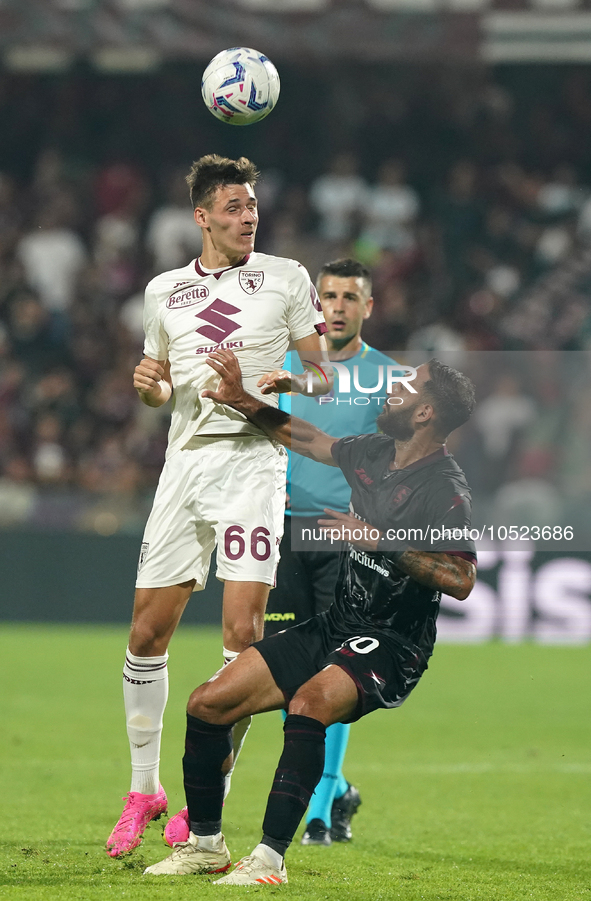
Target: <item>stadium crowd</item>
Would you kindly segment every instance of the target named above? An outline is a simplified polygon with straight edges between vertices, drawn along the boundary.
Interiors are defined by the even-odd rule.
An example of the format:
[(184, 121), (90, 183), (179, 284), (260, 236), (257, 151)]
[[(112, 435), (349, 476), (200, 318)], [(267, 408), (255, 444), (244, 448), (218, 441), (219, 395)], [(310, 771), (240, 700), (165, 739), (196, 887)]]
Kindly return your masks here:
[[(589, 389), (583, 355), (551, 355), (549, 351), (586, 351), (591, 345), (591, 141), (591, 81), (575, 69), (544, 102), (529, 103), (527, 86), (518, 91), (489, 74), (470, 81), (448, 72), (429, 88), (418, 79), (385, 107), (384, 91), (370, 91), (369, 109), (350, 111), (351, 134), (338, 135), (324, 149), (325, 167), (300, 169), (262, 160), (263, 177), (257, 189), (261, 211), (257, 250), (298, 259), (314, 274), (323, 262), (344, 255), (360, 258), (373, 272), (375, 307), (363, 335), (370, 344), (404, 359), (404, 350), (503, 352), (494, 366), (475, 366), (481, 407), (454, 447), (476, 494), (500, 504), (515, 502), (517, 481), (524, 505), (546, 503), (544, 515), (564, 517), (564, 508), (581, 511), (591, 495)], [(5, 163), (0, 174), (0, 524), (87, 529), (102, 533), (141, 532), (162, 462), (169, 413), (139, 405), (130, 375), (142, 352), (142, 291), (153, 274), (187, 263), (200, 249), (184, 180), (177, 153), (151, 167), (142, 160), (142, 148), (80, 164), (57, 134), (31, 159), (27, 172)], [(372, 106), (381, 111), (380, 130), (367, 128)], [(193, 156), (212, 149), (198, 141)], [(335, 122), (342, 122), (335, 87)], [(1, 95), (0, 122), (9, 115)]]

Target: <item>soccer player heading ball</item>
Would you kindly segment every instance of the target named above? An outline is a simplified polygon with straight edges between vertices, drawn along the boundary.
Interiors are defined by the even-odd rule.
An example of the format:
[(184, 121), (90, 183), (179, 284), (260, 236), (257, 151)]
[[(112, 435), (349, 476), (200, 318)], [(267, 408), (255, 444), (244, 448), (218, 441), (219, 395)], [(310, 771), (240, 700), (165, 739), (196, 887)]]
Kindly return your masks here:
[[(258, 172), (248, 159), (229, 160), (211, 154), (195, 162), (187, 179), (195, 218), (203, 237), (203, 253), (187, 266), (158, 275), (146, 287), (144, 315), (145, 357), (135, 369), (134, 384), (143, 403), (157, 408), (173, 397), (167, 455), (141, 547), (131, 631), (123, 673), (124, 702), (132, 762), (132, 779), (124, 810), (107, 843), (107, 854), (116, 858), (137, 846), (149, 821), (167, 810), (167, 799), (159, 780), (160, 737), (168, 690), (167, 647), (191, 594), (205, 587), (212, 551), (217, 546), (217, 577), (224, 581), (223, 608), (224, 660), (229, 661), (262, 636), (264, 609), (274, 580), (283, 523), (286, 452), (243, 414), (202, 393), (207, 389), (214, 393), (220, 377), (206, 362), (210, 352), (230, 347), (238, 355), (249, 392), (276, 405), (279, 391), (327, 392), (332, 386), (316, 376), (294, 375), (281, 369), (290, 341), (302, 358), (317, 357), (327, 349), (322, 333), (326, 330), (316, 292), (305, 269), (298, 262), (254, 252), (258, 215), (255, 187)], [(247, 718), (234, 731), (236, 753), (248, 726)]]
[[(383, 433), (335, 439), (314, 426), (271, 407), (244, 391), (236, 355), (221, 349), (209, 355), (211, 367), (223, 377), (219, 389), (205, 395), (248, 417), (269, 435), (295, 451), (327, 465), (340, 467), (352, 489), (351, 514), (328, 510), (320, 523), (349, 541), (348, 553), (344, 555), (334, 602), (328, 611), (251, 646), (215, 678), (196, 689), (189, 699), (183, 768), (190, 826), (189, 841), (178, 843), (170, 856), (145, 870), (150, 876), (224, 872), (231, 864), (221, 829), (225, 773), (232, 765), (232, 726), (245, 716), (274, 709), (287, 709), (283, 749), (266, 807), (261, 843), (217, 883), (238, 885), (287, 883), (284, 856), (323, 770), (326, 727), (337, 722), (352, 722), (376, 709), (401, 706), (418, 682), (433, 651), (441, 591), (463, 601), (475, 585), (475, 544), (464, 537), (470, 526), (470, 494), (463, 473), (445, 447), (446, 436), (469, 418), (474, 406), (474, 386), (463, 374), (434, 360), (417, 368), (414, 393), (396, 382), (377, 422)], [(399, 546), (390, 537), (402, 529), (422, 530), (421, 547)]]

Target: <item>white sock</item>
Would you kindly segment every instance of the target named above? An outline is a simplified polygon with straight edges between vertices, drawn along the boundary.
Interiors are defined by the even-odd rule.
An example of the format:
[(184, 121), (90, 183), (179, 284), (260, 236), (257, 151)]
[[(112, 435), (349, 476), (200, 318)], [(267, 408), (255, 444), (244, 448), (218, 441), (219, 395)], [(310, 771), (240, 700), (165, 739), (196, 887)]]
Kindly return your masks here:
[(222, 833), (220, 831), (219, 833), (205, 836), (192, 834), (197, 841), (199, 849), (209, 851), (216, 851), (220, 849), (222, 838)]
[(222, 650), (223, 656), (223, 666), (226, 666), (238, 657), (240, 652), (236, 651), (228, 650), (224, 646)]
[(160, 746), (163, 716), (168, 696), (168, 677), (167, 664), (168, 654), (154, 657), (139, 657), (131, 654), (128, 647), (123, 674), (123, 688), (127, 730), (130, 745), (132, 769), (131, 791), (147, 794), (157, 794), (159, 787), (159, 768)]
[[(225, 775), (224, 801), (227, 797), (231, 787), (231, 777), (248, 731), (252, 722), (252, 716), (247, 716), (235, 724), (232, 730), (233, 754), (233, 762), (230, 771)], [(223, 647), (223, 652), (224, 666), (226, 666), (239, 656), (239, 652), (229, 650)]]
[(232, 729), (233, 755), (233, 760), (231, 768), (225, 777), (224, 796), (224, 801), (229, 793), (231, 785), (231, 779), (236, 763), (252, 721), (252, 716), (246, 716), (235, 724)]
[(265, 844), (259, 843), (255, 848), (252, 853), (259, 857), (263, 857), (270, 864), (278, 869), (281, 869), (283, 862), (283, 856), (276, 851)]

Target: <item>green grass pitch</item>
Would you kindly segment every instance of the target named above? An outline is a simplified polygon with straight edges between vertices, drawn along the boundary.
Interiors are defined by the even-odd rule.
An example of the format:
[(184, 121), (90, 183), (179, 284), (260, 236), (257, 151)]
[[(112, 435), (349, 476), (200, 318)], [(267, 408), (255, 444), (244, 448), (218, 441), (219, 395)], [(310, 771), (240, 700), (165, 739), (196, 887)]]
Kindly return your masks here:
[[(409, 701), (400, 710), (375, 713), (353, 726), (345, 773), (359, 788), (364, 802), (354, 821), (354, 842), (329, 848), (301, 848), (297, 837), (287, 857), (289, 885), (218, 889), (205, 877), (142, 877), (142, 868), (166, 855), (159, 822), (150, 826), (142, 846), (125, 860), (114, 861), (106, 857), (102, 846), (121, 809), (120, 798), (128, 789), (129, 766), (122, 708), (120, 674), (127, 630), (113, 627), (3, 626), (0, 641), (3, 686), (0, 696), (1, 771), (1, 834), (0, 897), (69, 901), (185, 899), (277, 895), (309, 901), (400, 899), (404, 901), (494, 901), (591, 899), (591, 647), (543, 647), (527, 645), (438, 646), (431, 667)], [(279, 713), (259, 716), (249, 735), (224, 812), (224, 832), (235, 861), (259, 840), (264, 805), (282, 742)], [(173, 813), (183, 804), (180, 770), (185, 702), (191, 689), (214, 671), (220, 658), (221, 640), (218, 632), (181, 627), (170, 649), (171, 690), (162, 749), (162, 777)]]

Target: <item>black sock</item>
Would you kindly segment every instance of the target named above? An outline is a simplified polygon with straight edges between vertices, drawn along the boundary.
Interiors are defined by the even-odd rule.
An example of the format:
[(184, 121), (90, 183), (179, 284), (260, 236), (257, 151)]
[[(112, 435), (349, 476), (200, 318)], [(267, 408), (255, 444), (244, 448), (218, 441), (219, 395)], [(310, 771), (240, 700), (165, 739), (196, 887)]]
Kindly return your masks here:
[(263, 843), (284, 855), (306, 810), (311, 796), (322, 775), (324, 764), (326, 727), (319, 721), (309, 717), (289, 714), (286, 718), (284, 726), (284, 748), (275, 775), (268, 801), (263, 824)]
[(196, 836), (220, 833), (225, 780), (221, 765), (232, 752), (231, 726), (213, 725), (187, 714), (187, 726), (185, 746), (185, 753), (183, 760), (184, 784), (191, 830)]

